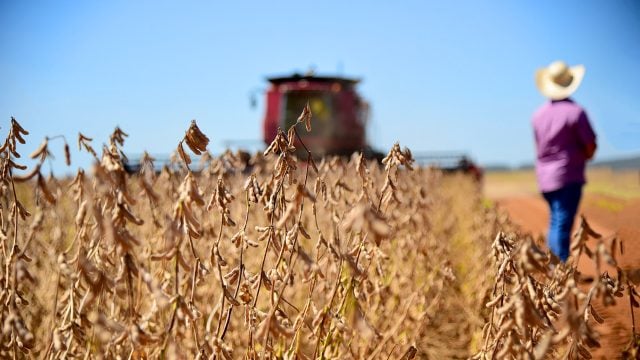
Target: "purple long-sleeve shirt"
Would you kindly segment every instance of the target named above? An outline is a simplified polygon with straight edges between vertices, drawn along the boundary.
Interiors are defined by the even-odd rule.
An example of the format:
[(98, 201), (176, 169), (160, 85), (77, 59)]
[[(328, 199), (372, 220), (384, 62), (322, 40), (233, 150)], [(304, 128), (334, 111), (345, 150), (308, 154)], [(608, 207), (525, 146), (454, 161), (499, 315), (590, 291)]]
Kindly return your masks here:
[(536, 172), (539, 189), (542, 193), (557, 190), (571, 183), (585, 183), (585, 166), (587, 159), (587, 147), (591, 144), (595, 144), (596, 136), (590, 124), (584, 109), (570, 99), (555, 101), (550, 101), (541, 106), (534, 114), (532, 120), (534, 131), (537, 154), (536, 165)]

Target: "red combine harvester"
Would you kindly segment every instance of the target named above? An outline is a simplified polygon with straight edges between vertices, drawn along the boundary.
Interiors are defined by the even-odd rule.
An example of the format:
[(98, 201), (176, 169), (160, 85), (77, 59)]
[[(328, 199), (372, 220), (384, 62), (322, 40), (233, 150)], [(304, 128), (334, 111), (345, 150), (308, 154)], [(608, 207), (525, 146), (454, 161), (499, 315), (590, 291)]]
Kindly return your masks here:
[(297, 119), (307, 102), (309, 103), (313, 116), (311, 132), (299, 131), (301, 139), (314, 156), (321, 157), (327, 155), (349, 155), (355, 152), (362, 151), (368, 158), (380, 158), (382, 154), (374, 152), (366, 142), (366, 127), (368, 119), (368, 103), (361, 98), (356, 89), (359, 80), (350, 78), (338, 77), (303, 75), (295, 74), (291, 76), (267, 78), (271, 86), (266, 93), (266, 107), (263, 125), (263, 140), (268, 145), (276, 137), (278, 127), (286, 131)]
[[(382, 159), (383, 154), (372, 149), (366, 138), (366, 129), (369, 113), (368, 103), (358, 93), (356, 87), (358, 79), (333, 76), (320, 76), (294, 74), (290, 76), (268, 78), (270, 86), (266, 93), (266, 107), (263, 125), (263, 139), (266, 144), (273, 142), (279, 128), (286, 131), (297, 119), (305, 105), (308, 101), (313, 115), (311, 132), (298, 131), (304, 143), (314, 156), (337, 155), (347, 156), (360, 150), (368, 158)], [(464, 153), (418, 153), (413, 155), (420, 165), (437, 167), (447, 173), (458, 172), (468, 173), (479, 180), (482, 176), (482, 170), (473, 163)], [(298, 156), (304, 158), (305, 154), (299, 150)]]
[[(347, 156), (360, 151), (368, 158), (382, 159), (384, 155), (376, 151), (367, 143), (366, 134), (369, 112), (369, 105), (357, 92), (358, 79), (335, 76), (322, 76), (294, 74), (290, 76), (268, 78), (270, 86), (266, 93), (266, 108), (263, 123), (263, 139), (266, 144), (270, 144), (276, 136), (278, 127), (286, 131), (296, 121), (308, 101), (313, 115), (311, 132), (298, 131), (304, 143), (314, 156), (336, 155)], [(414, 157), (420, 165), (436, 167), (446, 173), (462, 172), (470, 175), (480, 181), (482, 177), (482, 170), (472, 162), (464, 153), (414, 153)], [(299, 150), (298, 156), (303, 158), (307, 155)]]
[[(360, 80), (338, 76), (322, 76), (294, 74), (290, 76), (268, 78), (270, 85), (266, 92), (266, 107), (263, 122), (263, 141), (267, 145), (273, 141), (279, 128), (285, 131), (296, 122), (308, 101), (312, 114), (312, 132), (298, 131), (300, 138), (316, 159), (328, 155), (349, 156), (356, 152), (362, 152), (366, 158), (380, 160), (384, 157), (384, 154), (373, 149), (367, 141), (366, 130), (369, 114), (369, 105), (358, 93), (356, 87)], [(419, 165), (433, 167), (441, 170), (445, 173), (468, 173), (478, 180), (482, 179), (482, 170), (477, 166), (463, 153), (414, 153), (414, 157)], [(139, 172), (140, 165), (138, 159), (124, 165), (128, 172)], [(298, 158), (305, 159), (307, 155), (300, 144), (296, 144)], [(162, 165), (167, 164), (168, 155), (160, 158), (157, 164)], [(224, 147), (229, 147), (234, 143), (243, 143), (238, 141), (226, 141)]]

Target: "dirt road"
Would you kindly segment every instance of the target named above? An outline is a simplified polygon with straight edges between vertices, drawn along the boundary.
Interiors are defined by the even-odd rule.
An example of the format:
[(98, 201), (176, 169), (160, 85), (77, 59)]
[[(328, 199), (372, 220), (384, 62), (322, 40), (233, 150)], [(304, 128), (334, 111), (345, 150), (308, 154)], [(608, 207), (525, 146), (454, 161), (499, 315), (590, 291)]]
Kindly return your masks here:
[[(623, 269), (640, 269), (640, 247), (638, 243), (640, 239), (640, 199), (630, 200), (623, 200), (599, 195), (585, 194), (579, 210), (580, 214), (584, 215), (591, 226), (594, 230), (604, 235), (616, 234), (624, 242), (625, 253), (617, 258), (618, 262)], [(540, 195), (529, 192), (517, 193), (510, 192), (499, 194), (489, 194), (498, 207), (508, 213), (513, 223), (517, 225), (523, 233), (529, 233), (537, 238), (545, 235), (548, 225), (548, 210), (547, 205)], [(601, 340), (602, 348), (593, 350), (594, 359), (608, 359), (617, 358), (631, 338), (631, 315), (629, 311), (628, 298), (624, 297), (613, 307), (605, 308), (599, 303), (594, 304), (595, 310), (606, 319), (605, 323), (596, 327), (601, 334)], [(580, 261), (578, 267), (580, 271), (586, 274), (593, 274), (595, 270), (589, 261)]]

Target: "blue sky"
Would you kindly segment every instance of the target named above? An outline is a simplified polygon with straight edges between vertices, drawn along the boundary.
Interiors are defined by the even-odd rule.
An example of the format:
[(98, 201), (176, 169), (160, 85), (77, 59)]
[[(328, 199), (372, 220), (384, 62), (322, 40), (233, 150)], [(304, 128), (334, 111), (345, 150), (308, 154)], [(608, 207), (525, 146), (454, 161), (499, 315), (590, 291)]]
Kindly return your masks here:
[[(585, 106), (599, 135), (599, 159), (640, 153), (640, 4), (636, 1), (323, 1), (319, 2), (271, 1), (19, 1), (1, 0), (0, 5), (0, 113), (1, 137), (5, 134), (10, 116), (15, 116), (31, 133), (25, 154), (36, 148), (43, 136), (65, 134), (74, 145), (78, 130), (93, 138), (99, 146), (117, 124), (131, 135), (124, 147), (129, 152), (171, 153), (192, 119), (196, 118), (202, 130), (212, 139), (210, 150), (220, 151), (225, 140), (259, 139), (264, 105), (261, 97), (256, 110), (249, 107), (249, 92), (266, 87), (265, 76), (306, 70), (312, 65), (321, 74), (340, 74), (363, 78), (360, 90), (373, 107), (369, 135), (372, 146), (386, 151), (395, 141), (418, 151), (463, 150), (480, 162), (516, 165), (533, 160), (534, 153), (529, 116), (544, 100), (534, 87), (533, 71), (556, 59), (585, 64), (587, 70), (583, 85), (573, 97)], [(86, 167), (90, 160), (74, 148), (75, 165)], [(61, 159), (53, 164), (56, 172), (68, 172)]]

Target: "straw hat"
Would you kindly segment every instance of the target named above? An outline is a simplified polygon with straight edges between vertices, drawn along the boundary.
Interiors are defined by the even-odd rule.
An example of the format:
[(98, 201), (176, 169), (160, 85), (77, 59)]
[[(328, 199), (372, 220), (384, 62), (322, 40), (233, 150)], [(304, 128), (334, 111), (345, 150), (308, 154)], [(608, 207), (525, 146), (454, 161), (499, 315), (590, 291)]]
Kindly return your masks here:
[(559, 100), (567, 98), (575, 92), (579, 86), (583, 78), (585, 71), (585, 67), (581, 65), (570, 67), (563, 61), (554, 61), (549, 66), (537, 70), (535, 76), (536, 85), (541, 93), (545, 96), (553, 100)]

